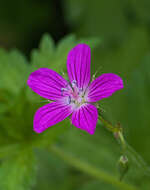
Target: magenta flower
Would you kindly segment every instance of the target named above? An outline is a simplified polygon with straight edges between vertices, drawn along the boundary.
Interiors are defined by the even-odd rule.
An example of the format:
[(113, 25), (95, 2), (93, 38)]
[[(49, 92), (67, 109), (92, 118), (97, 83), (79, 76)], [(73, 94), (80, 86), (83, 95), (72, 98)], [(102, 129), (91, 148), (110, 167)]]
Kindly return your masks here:
[(96, 107), (94, 103), (104, 98), (111, 96), (114, 92), (123, 88), (123, 83), (122, 79), (118, 76), (111, 73), (103, 74), (94, 80), (95, 81), (90, 82), (90, 66), (91, 56), (90, 47), (85, 44), (80, 44), (76, 46), (69, 52), (67, 60), (67, 67), (68, 75), (70, 82), (66, 80), (60, 75), (54, 71), (50, 69), (46, 68), (41, 68), (37, 70), (30, 75), (27, 83), (32, 90), (41, 96), (49, 100), (52, 100), (53, 102), (43, 106), (44, 107), (39, 108), (35, 114), (33, 124), (35, 132), (40, 133), (59, 122), (70, 116), (71, 116), (71, 121), (74, 126), (82, 130), (86, 131), (90, 134), (94, 134), (95, 129), (98, 118), (98, 112)]

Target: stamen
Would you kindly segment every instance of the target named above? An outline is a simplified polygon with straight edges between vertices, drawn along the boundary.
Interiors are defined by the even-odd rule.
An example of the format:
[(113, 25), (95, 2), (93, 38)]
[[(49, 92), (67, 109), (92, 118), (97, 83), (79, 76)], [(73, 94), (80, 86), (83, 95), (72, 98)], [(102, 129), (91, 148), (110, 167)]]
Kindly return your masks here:
[(72, 103), (71, 102), (71, 98), (72, 97), (68, 96), (68, 104)]
[(85, 90), (82, 88), (78, 88), (77, 83), (77, 81), (75, 80), (71, 81), (73, 82), (68, 82), (64, 88), (61, 88), (61, 95), (67, 98), (65, 99), (67, 104), (69, 105), (70, 104), (74, 107), (79, 107), (86, 102), (85, 99)]
[(76, 86), (77, 88), (77, 81), (75, 80), (73, 80), (71, 84), (73, 88), (74, 87)]
[(79, 92), (77, 93), (79, 93), (83, 92), (83, 88), (79, 88)]
[(95, 80), (96, 76), (98, 73), (102, 68), (102, 66), (100, 66), (97, 71), (93, 74), (92, 79), (92, 81)]
[(62, 94), (66, 91), (67, 91), (69, 90), (65, 88), (61, 88), (61, 93), (62, 97), (64, 94)]

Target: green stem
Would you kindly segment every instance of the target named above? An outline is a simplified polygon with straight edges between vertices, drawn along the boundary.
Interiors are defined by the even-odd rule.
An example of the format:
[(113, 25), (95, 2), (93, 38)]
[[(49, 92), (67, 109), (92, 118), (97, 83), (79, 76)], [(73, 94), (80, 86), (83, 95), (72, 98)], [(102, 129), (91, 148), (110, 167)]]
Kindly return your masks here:
[[(54, 152), (55, 154), (71, 165), (93, 177), (106, 183), (110, 184), (118, 189), (123, 190), (138, 190), (138, 188), (132, 185), (119, 180), (113, 176), (98, 168), (94, 167), (94, 166), (84, 162), (78, 158), (73, 156), (66, 152), (62, 149), (56, 146), (52, 146), (50, 149), (50, 151)], [(103, 123), (106, 128), (114, 134), (119, 141), (122, 147), (124, 156), (125, 155), (127, 155), (131, 154), (132, 159), (136, 161), (144, 170), (150, 174), (150, 170), (149, 168), (142, 158), (136, 153), (132, 147), (127, 144), (125, 140), (122, 131), (122, 127), (121, 129), (120, 125), (113, 126), (112, 124), (101, 117), (100, 118), (101, 122)]]
[(125, 154), (127, 149), (125, 148), (127, 148), (125, 140), (122, 132), (120, 131), (119, 130), (118, 134), (122, 148), (123, 152), (123, 154)]
[(71, 155), (64, 151), (60, 148), (56, 146), (52, 146), (50, 149), (50, 151), (54, 152), (55, 154), (64, 160), (71, 165), (82, 171), (99, 180), (101, 180), (112, 185), (118, 189), (121, 190), (137, 190), (137, 188), (130, 184), (128, 184), (118, 180), (118, 179), (111, 175), (93, 166), (88, 163), (86, 163), (82, 161), (78, 158)]
[(115, 134), (116, 137), (119, 141), (122, 147), (123, 155), (125, 155), (129, 156), (138, 167), (142, 169), (144, 173), (148, 176), (150, 176), (150, 168), (140, 155), (125, 141), (123, 134), (122, 127), (121, 129), (120, 125), (113, 126), (110, 122), (106, 121), (104, 118), (100, 117), (99, 118), (100, 120), (106, 128), (114, 134)]

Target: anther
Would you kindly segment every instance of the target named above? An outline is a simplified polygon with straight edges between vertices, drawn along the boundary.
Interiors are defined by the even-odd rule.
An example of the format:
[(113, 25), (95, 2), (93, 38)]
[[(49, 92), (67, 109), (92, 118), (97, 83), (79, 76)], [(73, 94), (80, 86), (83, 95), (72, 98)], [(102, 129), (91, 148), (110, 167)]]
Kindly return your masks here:
[(72, 97), (68, 96), (68, 104), (72, 103), (71, 102), (71, 98)]
[(77, 81), (75, 80), (73, 80), (71, 84), (73, 88), (74, 87), (77, 86)]
[(63, 97), (63, 92), (65, 91), (69, 91), (65, 88), (61, 88), (61, 94)]

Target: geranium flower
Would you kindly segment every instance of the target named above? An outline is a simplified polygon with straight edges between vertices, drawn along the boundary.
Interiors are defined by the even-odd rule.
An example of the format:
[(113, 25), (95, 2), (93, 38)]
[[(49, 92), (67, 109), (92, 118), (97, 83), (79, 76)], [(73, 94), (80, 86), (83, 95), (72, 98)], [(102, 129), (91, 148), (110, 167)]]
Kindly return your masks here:
[(41, 96), (49, 100), (52, 100), (53, 102), (43, 106), (36, 111), (34, 118), (33, 126), (35, 132), (40, 133), (68, 117), (70, 117), (73, 125), (78, 128), (86, 131), (90, 134), (94, 134), (95, 129), (98, 118), (98, 112), (96, 107), (94, 103), (104, 98), (111, 96), (114, 92), (123, 88), (123, 82), (121, 78), (115, 74), (110, 73), (106, 74), (103, 74), (94, 80), (95, 81), (90, 82), (90, 68), (91, 56), (90, 47), (85, 44), (77, 44), (69, 53), (67, 59), (67, 67), (69, 82), (60, 75), (54, 71), (50, 69), (46, 68), (41, 68), (37, 70), (30, 74), (29, 78), (27, 83), (32, 90)]

